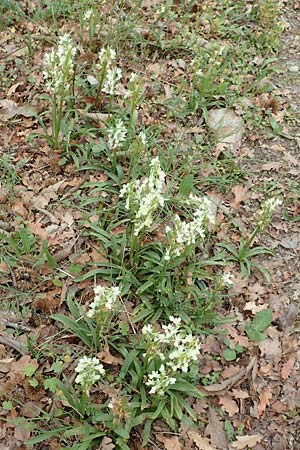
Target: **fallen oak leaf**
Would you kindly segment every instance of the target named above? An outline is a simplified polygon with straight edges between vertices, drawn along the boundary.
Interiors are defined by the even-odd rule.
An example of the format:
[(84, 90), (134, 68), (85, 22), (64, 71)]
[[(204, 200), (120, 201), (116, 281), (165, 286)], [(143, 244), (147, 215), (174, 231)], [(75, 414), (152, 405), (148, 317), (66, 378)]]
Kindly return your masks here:
[(107, 364), (116, 365), (121, 365), (121, 367), (124, 363), (124, 359), (120, 357), (116, 357), (111, 354), (108, 345), (105, 345), (104, 350), (103, 350), (98, 353), (97, 352), (97, 356), (101, 362), (103, 362)]
[(250, 195), (249, 190), (250, 189), (246, 186), (241, 185), (243, 184), (239, 184), (235, 186), (231, 190), (234, 195), (234, 199), (230, 204), (234, 209), (238, 209), (240, 206), (240, 204), (246, 200), (248, 200)]
[(227, 412), (230, 417), (234, 416), (235, 414), (239, 412), (239, 408), (236, 402), (228, 396), (223, 396), (219, 398), (219, 402), (223, 411)]
[(224, 391), (225, 393), (234, 385), (238, 382), (246, 375), (251, 371), (254, 366), (256, 362), (256, 357), (253, 357), (247, 367), (241, 370), (236, 374), (229, 378), (224, 380), (219, 383), (212, 384), (207, 386), (201, 386), (197, 389), (205, 395), (213, 395), (222, 393)]
[(199, 450), (217, 450), (217, 448), (211, 444), (209, 439), (201, 436), (200, 434), (195, 431), (192, 430), (188, 432), (188, 434), (189, 438), (195, 443), (198, 449)]
[(182, 448), (182, 446), (177, 436), (168, 436), (163, 433), (157, 433), (155, 436), (157, 440), (163, 444), (166, 450), (181, 450)]
[(205, 430), (205, 435), (209, 435), (210, 436), (211, 444), (216, 446), (218, 448), (227, 448), (228, 444), (228, 443), (224, 429), (224, 423), (221, 419), (219, 415), (217, 413), (213, 408), (209, 408), (209, 423)]
[(232, 389), (232, 393), (234, 397), (234, 398), (239, 399), (244, 399), (249, 398), (249, 394), (246, 392), (240, 389)]
[(264, 413), (266, 408), (270, 403), (271, 397), (272, 399), (272, 394), (268, 388), (266, 387), (265, 387), (260, 394), (259, 398), (259, 402), (257, 410), (258, 412), (259, 417), (261, 417)]
[(44, 209), (44, 208), (50, 201), (51, 200), (55, 200), (59, 198), (58, 192), (59, 188), (66, 182), (62, 180), (49, 186), (41, 192), (38, 196), (33, 198), (32, 201), (33, 206), (39, 209), (39, 208)]
[(109, 118), (109, 114), (92, 112), (93, 113), (80, 109), (78, 109), (79, 114), (83, 117), (87, 118), (93, 121), (101, 124), (105, 124), (108, 120)]
[(113, 443), (111, 438), (107, 436), (104, 436), (101, 443), (100, 448), (99, 446), (98, 450), (114, 450), (115, 448), (115, 444)]
[(252, 447), (258, 443), (261, 442), (262, 438), (262, 436), (257, 434), (258, 435), (253, 435), (237, 436), (237, 440), (231, 443), (231, 447), (238, 450), (241, 450), (245, 448)]
[(278, 161), (277, 162), (273, 162), (264, 164), (260, 167), (262, 171), (268, 171), (273, 170), (277, 171), (278, 170), (282, 167), (282, 163)]
[(5, 99), (0, 101), (0, 106), (2, 109), (2, 111), (0, 111), (0, 117), (5, 121), (9, 120), (15, 116), (18, 115), (22, 115), (26, 117), (31, 117), (36, 116), (38, 112), (38, 108), (30, 105), (24, 105), (20, 106), (15, 102), (11, 100), (7, 99)]
[(295, 358), (296, 357), (292, 356), (287, 360), (287, 362), (283, 364), (281, 371), (281, 376), (284, 380), (288, 379), (294, 367), (295, 362)]

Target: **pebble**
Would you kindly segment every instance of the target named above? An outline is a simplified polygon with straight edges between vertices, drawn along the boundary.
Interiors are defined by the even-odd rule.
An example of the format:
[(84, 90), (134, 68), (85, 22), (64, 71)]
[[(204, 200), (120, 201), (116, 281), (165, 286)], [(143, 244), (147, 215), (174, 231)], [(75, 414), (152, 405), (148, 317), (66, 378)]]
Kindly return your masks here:
[(294, 73), (299, 72), (299, 68), (300, 69), (298, 65), (292, 65), (288, 67), (289, 72)]

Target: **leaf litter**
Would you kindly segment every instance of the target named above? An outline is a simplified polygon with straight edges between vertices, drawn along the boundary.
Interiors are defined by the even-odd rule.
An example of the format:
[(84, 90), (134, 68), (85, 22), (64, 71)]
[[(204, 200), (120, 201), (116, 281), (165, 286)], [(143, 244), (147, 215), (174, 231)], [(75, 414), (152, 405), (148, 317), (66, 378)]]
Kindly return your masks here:
[[(295, 369), (299, 365), (298, 336), (297, 327), (293, 331), (293, 325), (297, 319), (297, 310), (276, 333), (267, 336), (266, 340), (256, 345), (250, 342), (239, 325), (233, 341), (247, 349), (247, 356), (242, 355), (230, 368), (223, 367), (219, 381), (199, 388), (211, 406), (202, 410), (202, 416), (208, 408), (205, 425), (200, 431), (190, 430), (186, 432), (186, 447), (183, 437), (157, 433), (157, 441), (167, 449), (189, 449), (191, 444), (200, 450), (241, 449), (262, 449), (275, 448), (274, 440), (282, 441), (286, 448), (297, 449), (297, 412), (300, 406), (300, 400), (296, 393), (300, 381)], [(74, 176), (72, 166), (70, 174), (55, 168), (46, 148), (45, 154), (30, 167), (26, 164), (19, 172), (23, 185), (29, 193), (27, 199), (21, 197), (11, 207), (14, 214), (28, 219), (32, 233), (40, 240), (47, 240), (53, 247), (51, 251), (58, 262), (65, 262), (61, 269), (67, 271), (71, 266), (69, 258), (79, 247), (75, 249), (76, 241), (66, 251), (65, 245), (76, 235), (79, 217), (75, 210), (70, 209), (71, 223), (68, 216), (64, 221), (57, 203), (65, 189), (80, 186), (83, 181), (88, 181), (88, 175), (83, 175), (82, 179)], [(288, 190), (294, 189), (294, 200), (286, 206), (288, 217), (297, 219), (299, 215), (299, 196), (295, 187), (290, 184), (290, 178), (299, 176), (299, 152), (289, 141), (279, 136), (275, 141), (265, 141), (272, 151), (259, 147), (251, 148), (251, 138), (249, 145), (249, 155), (253, 154), (253, 158), (267, 161), (258, 166), (255, 177), (245, 185), (240, 183), (231, 188), (230, 208), (245, 212), (245, 205), (255, 208), (255, 200), (248, 185), (270, 185), (276, 181)], [(290, 287), (292, 278), (300, 291), (300, 280), (294, 272), (298, 262), (299, 222), (290, 222), (287, 231), (273, 229), (281, 247), (270, 262), (277, 275), (265, 292), (253, 287), (258, 280), (242, 281), (234, 286), (233, 303), (243, 312), (252, 317), (258, 312), (268, 307), (272, 292), (279, 296), (287, 295), (289, 302), (295, 289)], [(29, 365), (37, 372), (37, 377), (43, 378), (49, 367), (37, 363), (26, 351), (26, 335), (20, 330), (17, 339), (1, 329), (3, 355), (0, 360), (1, 388), (10, 395), (16, 393), (16, 388), (22, 391), (24, 404), (19, 416), (29, 417), (27, 411), (35, 406), (48, 408), (45, 391), (31, 388), (23, 369)], [(27, 138), (31, 131), (25, 126), (24, 117), (34, 118), (38, 110), (20, 94), (20, 87), (26, 84), (25, 78), (9, 88), (6, 96), (1, 101), (0, 117), (5, 123), (14, 117), (21, 121), (13, 132), (7, 130), (10, 142), (23, 147), (15, 159), (16, 164), (21, 158), (31, 159), (37, 157), (28, 147)], [(24, 312), (24, 324), (31, 324), (37, 329), (47, 327), (48, 313), (64, 307), (60, 301), (61, 285), (54, 289), (52, 283), (45, 279), (43, 288), (38, 281), (31, 286), (35, 291), (34, 301), (27, 296), (27, 301), (46, 316), (40, 318), (34, 311)], [(30, 432), (12, 422), (11, 428), (4, 426), (2, 438), (19, 448), (30, 436)], [(210, 335), (210, 341), (203, 342), (203, 346), (207, 345), (209, 358), (220, 357), (224, 348), (223, 339)], [(235, 424), (235, 429), (244, 424), (246, 434), (236, 437), (229, 443), (224, 432), (224, 415)], [(286, 16), (290, 22), (291, 32), (299, 35), (299, 21), (293, 15), (297, 2), (284, 3)], [(167, 64), (149, 63), (147, 68), (156, 78), (167, 75)], [(107, 122), (107, 116), (100, 113), (89, 113), (79, 109), (82, 118), (88, 118), (102, 126)], [(122, 359), (105, 350), (98, 356), (113, 365), (122, 365)], [(78, 265), (104, 257), (89, 246), (88, 261), (78, 259)], [(2, 409), (1, 414), (12, 421), (18, 417), (18, 410), (7, 411)], [(106, 437), (98, 449), (113, 450), (114, 444)], [(35, 270), (39, 277), (50, 263), (43, 260)], [(212, 374), (216, 365), (206, 360), (206, 375)], [(236, 154), (241, 150), (239, 141), (229, 142)], [(1, 261), (2, 272), (10, 273), (10, 267), (5, 261)], [(266, 111), (271, 106), (267, 98), (259, 98)], [(226, 152), (226, 145), (218, 149), (217, 159)], [(14, 31), (12, 36), (3, 38), (4, 43), (15, 38)], [(171, 89), (167, 84), (166, 97), (171, 98)], [(24, 52), (24, 47), (17, 49), (20, 58)], [(152, 2), (144, 2), (145, 8), (154, 6)], [(299, 58), (291, 44), (289, 51)], [(299, 98), (299, 93), (292, 89), (292, 96)], [(33, 264), (22, 262), (25, 270)], [(283, 116), (277, 115), (275, 119), (280, 124)], [(16, 227), (15, 218), (11, 218), (12, 228)], [(288, 310), (281, 307), (281, 314), (288, 314)], [(290, 441), (284, 441), (287, 429)], [(55, 335), (55, 326), (48, 337)], [(274, 151), (276, 151), (278, 160), (274, 161)], [(285, 323), (280, 315), (276, 320)], [(47, 227), (58, 224), (56, 229)], [(256, 142), (255, 130), (252, 141)], [(33, 120), (29, 127), (36, 126)], [(260, 277), (258, 283), (264, 283)]]

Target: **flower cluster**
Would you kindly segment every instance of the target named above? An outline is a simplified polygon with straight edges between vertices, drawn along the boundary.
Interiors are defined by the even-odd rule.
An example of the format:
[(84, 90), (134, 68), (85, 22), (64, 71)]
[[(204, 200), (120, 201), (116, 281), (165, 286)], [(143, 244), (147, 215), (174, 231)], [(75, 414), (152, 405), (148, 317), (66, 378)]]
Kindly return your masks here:
[(104, 287), (99, 285), (94, 288), (94, 301), (90, 304), (89, 309), (87, 316), (91, 318), (96, 318), (104, 311), (111, 311), (114, 307), (120, 294), (120, 290), (118, 286), (110, 287)]
[(162, 171), (158, 157), (155, 157), (150, 164), (150, 172), (149, 176), (144, 178), (144, 180), (137, 180), (124, 185), (120, 192), (120, 197), (123, 197), (126, 193), (126, 201), (125, 208), (133, 213), (135, 227), (134, 234), (137, 236), (143, 228), (149, 228), (153, 222), (153, 215), (156, 210), (164, 205), (164, 197), (162, 196), (162, 192), (165, 182), (165, 173)]
[(224, 273), (221, 278), (222, 278), (222, 284), (229, 287), (233, 286), (234, 282), (233, 284), (233, 278), (234, 278), (232, 274), (229, 272), (225, 273)]
[(106, 47), (108, 48), (102, 48), (99, 53), (98, 56), (98, 62), (96, 66), (98, 70), (109, 69), (111, 66), (116, 57), (116, 53), (115, 50), (110, 47)]
[(105, 373), (103, 366), (97, 358), (90, 358), (84, 355), (79, 361), (77, 366), (75, 370), (78, 374), (75, 380), (76, 383), (80, 384), (83, 391), (88, 395), (90, 390), (91, 386), (99, 380)]
[(60, 37), (57, 50), (52, 49), (51, 52), (45, 55), (44, 60), (45, 69), (43, 73), (46, 83), (47, 88), (56, 95), (63, 95), (70, 90), (71, 80), (74, 73), (74, 60), (77, 50), (73, 43), (69, 34), (65, 34)]
[(174, 215), (173, 228), (166, 226), (166, 232), (169, 243), (164, 259), (168, 261), (173, 257), (177, 257), (181, 255), (188, 246), (195, 245), (198, 239), (204, 239), (205, 237), (207, 222), (214, 223), (215, 219), (212, 209), (212, 205), (209, 199), (204, 197), (202, 198), (191, 196), (188, 201), (188, 205), (196, 204), (196, 208), (193, 213), (194, 219), (190, 222), (182, 221), (178, 215)]
[(122, 143), (126, 141), (127, 129), (124, 124), (124, 123), (120, 118), (116, 123), (114, 127), (110, 127), (107, 132), (108, 138), (108, 143), (111, 149), (114, 149), (119, 147)]
[(115, 50), (110, 47), (102, 48), (98, 56), (98, 62), (96, 66), (99, 72), (98, 77), (99, 88), (102, 92), (110, 95), (114, 95), (118, 84), (122, 77), (122, 72), (120, 68), (113, 66), (113, 63), (116, 58), (116, 54)]
[(163, 396), (168, 386), (176, 383), (176, 379), (175, 377), (171, 377), (167, 372), (165, 367), (162, 363), (158, 371), (152, 371), (148, 376), (148, 380), (146, 383), (147, 386), (151, 387), (149, 394), (156, 394), (160, 396)]
[(143, 93), (143, 85), (141, 80), (136, 73), (132, 72), (128, 82), (127, 89), (125, 94), (125, 98), (132, 98), (133, 102), (136, 104), (139, 99)]
[(263, 203), (262, 208), (259, 212), (259, 216), (258, 225), (262, 231), (270, 222), (273, 214), (273, 213), (276, 208), (282, 204), (282, 200), (273, 197), (271, 198), (266, 200), (264, 204)]
[(83, 17), (83, 19), (85, 22), (89, 22), (92, 16), (94, 11), (92, 9), (88, 9), (85, 13)]
[(154, 361), (158, 361), (160, 365), (158, 371), (153, 371), (148, 374), (148, 378), (146, 385), (151, 387), (150, 394), (154, 394), (163, 395), (168, 386), (175, 383), (180, 372), (187, 373), (192, 362), (198, 360), (200, 349), (200, 344), (198, 338), (188, 333), (181, 326), (181, 318), (169, 317), (170, 323), (162, 326), (162, 332), (158, 332), (150, 325), (144, 326), (142, 330), (146, 343), (147, 348), (144, 356), (148, 362)]
[(102, 92), (110, 95), (114, 95), (116, 90), (116, 87), (118, 83), (122, 77), (122, 73), (121, 69), (117, 67), (113, 67), (108, 69), (106, 75), (102, 89)]

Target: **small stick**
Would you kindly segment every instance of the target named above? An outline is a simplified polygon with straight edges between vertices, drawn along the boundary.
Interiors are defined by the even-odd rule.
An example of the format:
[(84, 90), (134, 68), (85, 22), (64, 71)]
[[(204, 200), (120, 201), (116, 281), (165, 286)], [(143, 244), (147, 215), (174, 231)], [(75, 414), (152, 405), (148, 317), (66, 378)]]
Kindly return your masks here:
[(23, 355), (27, 355), (28, 353), (28, 349), (26, 344), (22, 344), (18, 343), (15, 339), (12, 339), (2, 334), (0, 336), (0, 343), (1, 343), (10, 347), (17, 351), (21, 354)]

